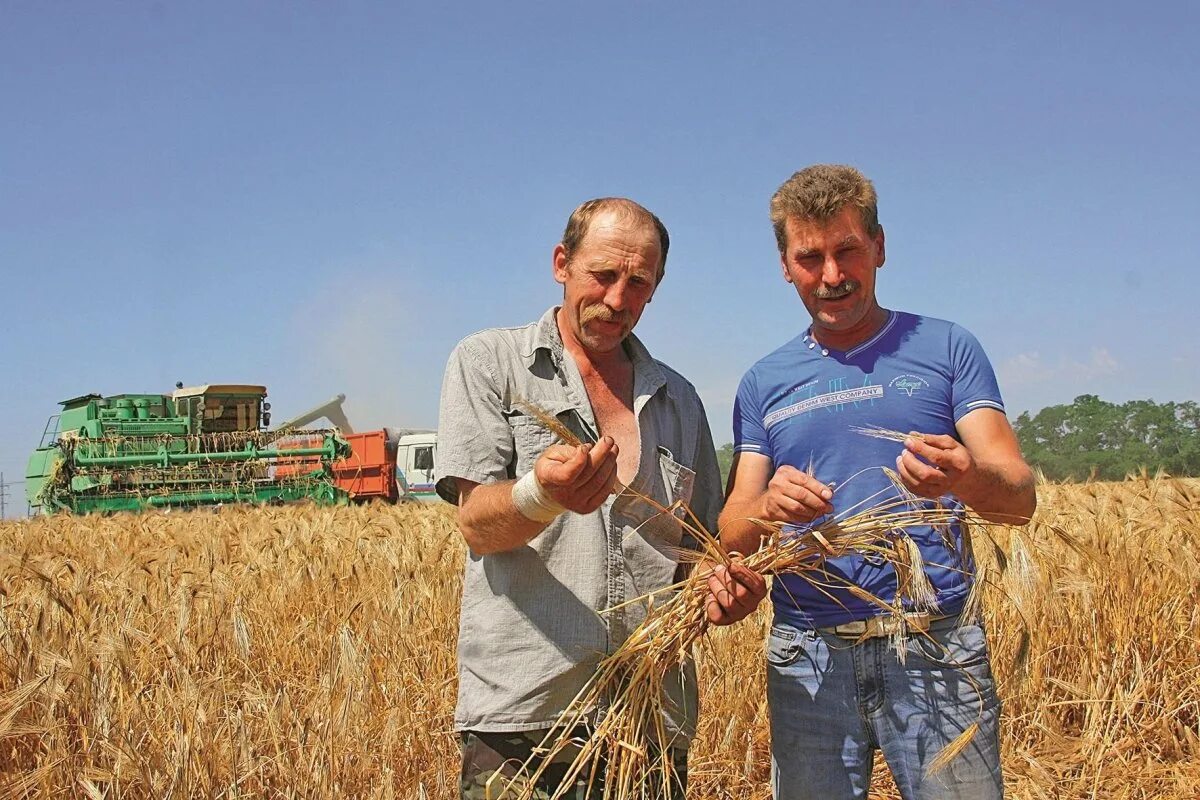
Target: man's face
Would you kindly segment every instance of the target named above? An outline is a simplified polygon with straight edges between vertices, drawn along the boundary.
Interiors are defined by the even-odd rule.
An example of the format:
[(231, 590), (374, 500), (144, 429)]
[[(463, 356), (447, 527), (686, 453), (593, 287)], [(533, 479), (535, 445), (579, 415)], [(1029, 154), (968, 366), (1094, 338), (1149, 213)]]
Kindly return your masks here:
[(615, 349), (633, 329), (655, 290), (661, 261), (659, 239), (654, 229), (630, 220), (615, 212), (605, 211), (597, 214), (582, 241), (569, 261), (561, 243), (554, 250), (554, 278), (564, 286), (564, 300), (560, 319), (566, 323), (561, 335), (573, 338), (587, 350), (596, 353), (608, 353)]
[(821, 222), (788, 217), (785, 228), (787, 245), (781, 259), (785, 279), (794, 285), (813, 321), (813, 327), (818, 339), (838, 348), (840, 341), (851, 341), (864, 330), (869, 337), (878, 306), (875, 294), (876, 271), (885, 263), (884, 236), (882, 229), (872, 237), (867, 233), (858, 209), (849, 207), (830, 220)]

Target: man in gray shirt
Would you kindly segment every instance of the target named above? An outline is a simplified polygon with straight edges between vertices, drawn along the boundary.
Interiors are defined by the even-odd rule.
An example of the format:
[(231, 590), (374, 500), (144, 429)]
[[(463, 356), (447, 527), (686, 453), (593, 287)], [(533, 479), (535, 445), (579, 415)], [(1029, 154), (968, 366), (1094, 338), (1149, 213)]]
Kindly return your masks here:
[[(676, 579), (679, 549), (694, 545), (676, 516), (664, 514), (618, 486), (630, 486), (667, 507), (680, 500), (713, 532), (721, 503), (718, 464), (702, 404), (690, 382), (652, 357), (632, 331), (663, 277), (670, 237), (658, 217), (627, 198), (603, 198), (582, 203), (572, 214), (553, 256), (553, 276), (563, 287), (563, 301), (529, 326), (481, 331), (459, 342), (448, 361), (442, 390), (438, 437), (437, 491), (458, 507), (458, 524), (470, 550), (465, 567), (458, 650), (459, 692), (455, 718), (463, 749), (462, 798), (482, 798), (497, 769), (511, 775), (588, 681), (601, 659), (615, 651), (645, 617), (644, 603), (621, 604), (671, 584)], [(766, 592), (761, 577), (738, 566), (714, 572), (708, 618), (718, 625), (745, 617)], [(676, 790), (680, 798), (686, 777), (686, 748), (695, 728), (696, 686), (690, 664), (672, 684), (666, 724), (680, 777)], [(535, 404), (591, 444), (569, 447), (525, 411)], [(563, 769), (547, 772), (545, 791), (556, 789)], [(581, 787), (570, 797), (586, 797)]]

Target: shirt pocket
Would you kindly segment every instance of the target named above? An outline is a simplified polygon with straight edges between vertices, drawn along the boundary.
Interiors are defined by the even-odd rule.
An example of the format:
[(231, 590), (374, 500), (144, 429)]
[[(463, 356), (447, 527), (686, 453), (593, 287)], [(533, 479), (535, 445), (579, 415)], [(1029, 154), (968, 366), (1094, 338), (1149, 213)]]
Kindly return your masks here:
[[(560, 438), (537, 419), (515, 408), (508, 418), (514, 445), (513, 461), (509, 469), (511, 478), (519, 478), (533, 469), (534, 464), (544, 451), (553, 444), (563, 442)], [(573, 408), (570, 403), (539, 401), (537, 406), (551, 416), (565, 423), (562, 417), (571, 415)]]
[(662, 484), (665, 494), (665, 505), (673, 508), (673, 512), (676, 517), (690, 521), (685, 508), (692, 500), (696, 476), (693, 470), (675, 461), (671, 452), (660, 445), (658, 449), (658, 462)]
[(640, 497), (627, 498), (614, 510), (615, 520), (624, 527), (623, 543), (627, 566), (633, 581), (635, 596), (652, 592), (674, 582), (680, 549), (690, 544), (691, 536), (685, 541), (684, 521), (691, 522), (684, 507), (691, 499), (695, 476), (694, 471), (675, 461), (668, 449), (658, 447), (655, 479), (640, 489), (654, 500), (655, 505)]

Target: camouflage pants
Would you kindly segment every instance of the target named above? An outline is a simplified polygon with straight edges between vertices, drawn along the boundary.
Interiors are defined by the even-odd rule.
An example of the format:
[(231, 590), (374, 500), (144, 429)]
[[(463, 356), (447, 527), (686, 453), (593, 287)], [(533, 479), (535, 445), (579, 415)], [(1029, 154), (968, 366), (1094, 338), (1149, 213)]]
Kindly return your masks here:
[[(543, 731), (500, 733), (466, 731), (459, 734), (462, 759), (461, 800), (501, 800), (500, 794), (510, 779), (517, 775), (521, 766), (531, 755), (544, 736)], [(556, 756), (538, 781), (533, 797), (537, 800), (548, 800), (563, 781), (577, 749), (568, 748)], [(578, 779), (570, 791), (562, 796), (566, 800), (599, 800), (603, 795), (603, 767), (589, 789), (587, 776)], [(676, 779), (672, 784), (671, 796), (662, 800), (683, 800), (687, 777), (687, 752), (673, 748), (672, 753)], [(511, 790), (504, 795), (503, 800), (517, 796)], [(523, 785), (519, 782), (513, 784), (513, 790)]]

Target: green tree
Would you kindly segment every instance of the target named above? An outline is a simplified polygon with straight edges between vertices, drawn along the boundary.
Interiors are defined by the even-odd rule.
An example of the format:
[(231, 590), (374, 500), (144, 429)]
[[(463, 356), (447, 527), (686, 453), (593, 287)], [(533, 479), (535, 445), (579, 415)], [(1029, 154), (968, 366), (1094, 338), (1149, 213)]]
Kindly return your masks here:
[(1150, 400), (1138, 400), (1119, 405), (1106, 402), (1094, 395), (1080, 395), (1072, 404), (1047, 407), (1033, 416), (1026, 413), (1019, 416), (1014, 426), (1026, 459), (1053, 480), (1094, 478), (1118, 480), (1144, 469), (1151, 471), (1163, 470), (1178, 476), (1200, 476), (1200, 407), (1193, 401), (1158, 404)]
[(721, 482), (722, 490), (727, 485), (729, 472), (731, 468), (734, 452), (732, 443), (726, 443), (717, 449), (717, 458), (721, 474)]

